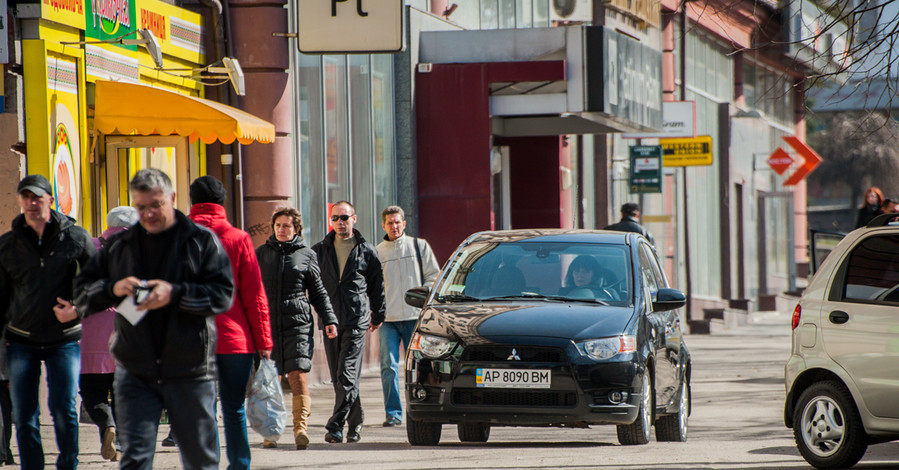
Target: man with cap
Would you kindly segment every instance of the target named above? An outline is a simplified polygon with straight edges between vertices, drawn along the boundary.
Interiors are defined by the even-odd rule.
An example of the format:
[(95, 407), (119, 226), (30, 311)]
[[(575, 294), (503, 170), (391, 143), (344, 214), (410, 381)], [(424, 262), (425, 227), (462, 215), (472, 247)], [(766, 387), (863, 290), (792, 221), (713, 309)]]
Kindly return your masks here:
[(78, 462), (78, 416), (76, 403), (80, 370), (81, 317), (72, 304), (75, 276), (97, 251), (88, 232), (75, 224), (74, 220), (52, 209), (54, 198), (50, 182), (42, 175), (27, 175), (17, 186), (17, 201), (22, 213), (13, 220), (11, 230), (0, 236), (0, 323), (5, 325), (11, 397), (19, 452), (22, 468), (44, 468), (44, 454), (40, 433), (39, 386), (42, 362), (47, 370), (48, 406), (53, 417), (57, 444), (59, 451), (55, 466), (60, 469), (76, 469)]
[(225, 313), (215, 317), (217, 335), (216, 352), (219, 385), (229, 469), (249, 469), (251, 457), (248, 439), (244, 403), (254, 361), (254, 353), (269, 359), (273, 347), (271, 334), (268, 303), (254, 247), (248, 233), (232, 226), (227, 220), (224, 205), (226, 193), (222, 183), (217, 179), (208, 175), (197, 178), (190, 186), (191, 205), (189, 216), (195, 223), (207, 227), (217, 235), (230, 259), (235, 289), (233, 306)]
[(648, 230), (647, 230), (639, 223), (640, 211), (640, 207), (637, 203), (631, 202), (627, 202), (622, 205), (620, 210), (621, 214), (621, 220), (617, 223), (606, 226), (603, 230), (608, 230), (626, 232), (632, 232), (641, 234), (652, 244), (654, 244), (654, 239)]

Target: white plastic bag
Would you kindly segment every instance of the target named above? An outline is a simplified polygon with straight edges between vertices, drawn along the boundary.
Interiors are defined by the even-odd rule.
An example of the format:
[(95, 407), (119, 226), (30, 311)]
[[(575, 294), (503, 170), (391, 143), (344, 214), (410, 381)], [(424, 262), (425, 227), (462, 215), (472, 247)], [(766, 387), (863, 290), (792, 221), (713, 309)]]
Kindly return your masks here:
[(274, 361), (267, 359), (262, 359), (259, 367), (254, 376), (248, 392), (246, 414), (251, 427), (268, 441), (276, 442), (285, 429), (286, 425), (287, 414), (284, 404), (283, 390), (278, 379), (278, 375)]

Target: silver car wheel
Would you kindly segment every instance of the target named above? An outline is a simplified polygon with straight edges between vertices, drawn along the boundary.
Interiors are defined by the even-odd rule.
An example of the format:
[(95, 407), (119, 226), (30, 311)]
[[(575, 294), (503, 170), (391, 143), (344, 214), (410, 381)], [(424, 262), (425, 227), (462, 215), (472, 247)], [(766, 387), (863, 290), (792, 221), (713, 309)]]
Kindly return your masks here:
[(647, 373), (644, 378), (642, 389), (642, 408), (643, 412), (641, 417), (643, 425), (643, 430), (644, 440), (648, 442), (650, 438), (650, 432), (652, 425), (653, 405), (651, 384), (651, 380)]
[(842, 410), (829, 396), (817, 396), (810, 400), (803, 410), (799, 424), (802, 436), (809, 450), (820, 457), (829, 457), (839, 450), (843, 440), (844, 434), (843, 426), (844, 422)]

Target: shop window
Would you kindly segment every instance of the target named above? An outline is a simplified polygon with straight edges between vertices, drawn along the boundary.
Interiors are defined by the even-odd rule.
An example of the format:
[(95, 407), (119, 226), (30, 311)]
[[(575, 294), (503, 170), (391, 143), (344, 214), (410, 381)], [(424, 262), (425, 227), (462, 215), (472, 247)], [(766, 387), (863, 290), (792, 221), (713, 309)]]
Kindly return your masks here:
[(371, 72), (370, 55), (349, 55), (348, 59), (349, 75), (349, 98), (351, 106), (348, 112), (351, 136), (352, 196), (358, 215), (356, 227), (367, 240), (374, 240), (377, 233), (377, 222), (374, 192), (374, 175), (372, 154), (371, 103)]
[(380, 211), (385, 207), (396, 203), (396, 153), (394, 111), (394, 80), (393, 57), (385, 54), (372, 55), (372, 107), (374, 142), (373, 148), (377, 220), (377, 227), (380, 227)]
[(327, 203), (322, 186), (324, 173), (323, 96), (321, 57), (298, 54), (298, 86), (299, 143), (299, 166), (300, 172), (298, 176), (300, 196), (300, 208), (304, 222), (303, 237), (310, 241), (315, 240), (324, 233), (327, 225), (325, 208)]
[(351, 198), (349, 163), (349, 150), (347, 116), (348, 111), (347, 100), (347, 72), (346, 67), (347, 57), (331, 55), (323, 58), (325, 92), (324, 96), (325, 176), (327, 202), (332, 203)]

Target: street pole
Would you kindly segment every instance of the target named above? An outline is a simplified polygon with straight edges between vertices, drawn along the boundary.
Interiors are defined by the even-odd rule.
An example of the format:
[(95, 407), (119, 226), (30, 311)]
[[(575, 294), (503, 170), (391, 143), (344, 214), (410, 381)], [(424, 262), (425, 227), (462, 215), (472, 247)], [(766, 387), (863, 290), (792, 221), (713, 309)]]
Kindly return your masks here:
[[(682, 168), (682, 195), (684, 207), (683, 212), (684, 238), (685, 274), (686, 306), (686, 312), (688, 321), (692, 316), (692, 292), (690, 252), (689, 233), (689, 215), (687, 180), (687, 165)], [(680, 97), (682, 101), (686, 101), (686, 66), (687, 62), (686, 58), (687, 28), (688, 16), (686, 8), (686, 4), (688, 0), (682, 0), (681, 5), (681, 20), (680, 24), (681, 42), (680, 66), (681, 76), (681, 82)]]

